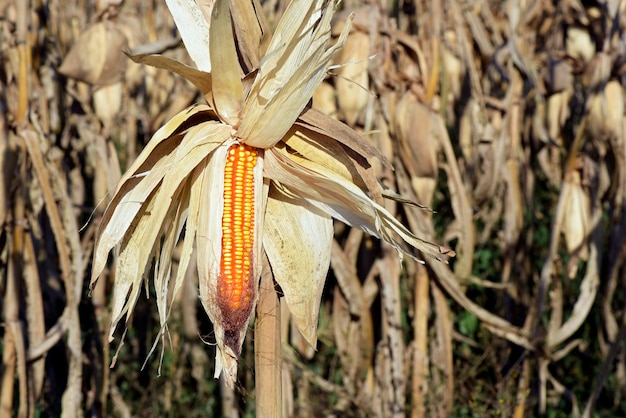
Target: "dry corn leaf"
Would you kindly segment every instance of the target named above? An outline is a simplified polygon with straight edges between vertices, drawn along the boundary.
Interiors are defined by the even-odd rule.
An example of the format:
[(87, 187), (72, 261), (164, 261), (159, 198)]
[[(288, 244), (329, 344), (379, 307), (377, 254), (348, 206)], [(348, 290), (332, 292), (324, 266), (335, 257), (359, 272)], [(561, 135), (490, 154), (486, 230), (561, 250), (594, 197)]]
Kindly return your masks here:
[(334, 62), (340, 67), (335, 70), (338, 75), (335, 79), (335, 83), (339, 109), (343, 115), (346, 122), (351, 126), (355, 126), (360, 115), (367, 105), (370, 95), (368, 88), (369, 82), (369, 76), (368, 72), (370, 49), (370, 38), (368, 34), (354, 29), (348, 36), (344, 47), (335, 57)]
[(129, 54), (129, 56), (134, 62), (149, 65), (154, 67), (171, 71), (181, 76), (195, 85), (210, 103), (212, 97), (211, 92), (211, 74), (203, 71), (192, 68), (177, 61), (167, 57), (156, 55), (151, 55), (141, 54), (135, 55)]
[(576, 26), (570, 26), (566, 32), (566, 51), (569, 56), (583, 61), (588, 62), (592, 59), (596, 52), (596, 46), (588, 30), (588, 29)]
[(186, 49), (197, 68), (201, 71), (211, 73), (211, 58), (209, 53), (210, 49), (209, 40), (209, 23), (214, 0), (202, 1), (202, 8), (196, 1), (176, 0), (166, 0), (166, 4), (176, 23)]
[(261, 7), (259, 0), (254, 0), (245, 2), (237, 1), (230, 1), (231, 12), (234, 17), (236, 38), (239, 51), (243, 61), (244, 72), (250, 72), (258, 68), (259, 62), (266, 52), (268, 42), (271, 38), (267, 22), (263, 13), (256, 13)]
[[(270, 43), (266, 54), (259, 64), (259, 70), (245, 103), (241, 116), (241, 122), (237, 135), (245, 143), (256, 147), (267, 148), (273, 146), (287, 133), (309, 101), (315, 91), (326, 75), (326, 65), (344, 44), (350, 27), (348, 23), (338, 41), (332, 47), (328, 48), (330, 37), (330, 23), (333, 12), (331, 7), (323, 7), (323, 1), (293, 0), (285, 11)], [(280, 113), (281, 117), (274, 117)]]
[[(591, 211), (590, 204), (590, 199), (580, 182), (580, 174), (577, 172), (572, 172), (568, 176), (569, 180), (564, 182), (563, 187), (564, 198), (565, 200), (564, 206), (566, 209), (563, 215), (562, 231), (564, 235), (567, 250), (569, 254), (580, 253), (589, 233)], [(585, 254), (582, 259), (586, 259)]]
[(120, 111), (122, 106), (123, 92), (124, 86), (122, 82), (117, 82), (98, 89), (93, 93), (94, 108), (95, 112), (105, 125), (110, 126)]
[(337, 109), (335, 89), (329, 84), (325, 82), (322, 82), (316, 91), (312, 99), (312, 107), (317, 110), (326, 115), (336, 118), (337, 114)]
[(212, 79), (213, 106), (222, 120), (233, 126), (238, 126), (240, 113), (243, 105), (244, 95), (241, 71), (235, 46), (235, 40), (232, 35), (231, 18), (227, 0), (217, 0), (214, 5), (211, 19), (210, 32), (210, 40), (221, 47), (209, 49), (211, 60), (213, 81)]
[(398, 103), (394, 119), (396, 127), (395, 131), (400, 141), (401, 153), (410, 174), (414, 177), (425, 177), (436, 178), (438, 169), (437, 154), (440, 148), (439, 141), (433, 139), (437, 125), (433, 120), (436, 115), (418, 101), (414, 94), (407, 92)]
[(112, 84), (120, 80), (126, 64), (126, 60), (122, 52), (127, 48), (127, 39), (114, 23), (107, 21), (97, 23), (83, 32), (65, 57), (58, 72), (67, 76), (93, 85), (104, 86)]
[(599, 94), (595, 94), (590, 98), (588, 103), (589, 113), (589, 119), (587, 125), (591, 137), (600, 140), (607, 139), (614, 140), (621, 139), (623, 134), (624, 102), (624, 91), (620, 82), (616, 80), (612, 80), (605, 84), (604, 88)]
[[(268, 202), (266, 210), (263, 242), (276, 282), (280, 285), (296, 326), (311, 347), (316, 347), (317, 337), (317, 324), (321, 299), (330, 260), (331, 243), (333, 238), (332, 217), (315, 211), (310, 204), (300, 197), (287, 194), (276, 187), (269, 193), (272, 198)], [(300, 240), (293, 240), (293, 236), (299, 236)]]

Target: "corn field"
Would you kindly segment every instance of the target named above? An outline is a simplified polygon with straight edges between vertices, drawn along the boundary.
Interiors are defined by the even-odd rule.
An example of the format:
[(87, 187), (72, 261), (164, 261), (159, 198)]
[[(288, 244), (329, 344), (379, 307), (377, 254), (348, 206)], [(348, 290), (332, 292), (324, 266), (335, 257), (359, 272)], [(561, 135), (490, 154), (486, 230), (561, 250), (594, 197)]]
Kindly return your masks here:
[[(287, 0), (208, 1), (71, 0), (0, 0), (0, 225), (0, 417), (154, 416), (441, 417), (626, 417), (626, 146), (624, 108), (626, 73), (626, 3), (622, 1), (357, 0), (301, 2), (315, 4), (312, 45), (301, 45), (293, 25)], [(320, 166), (338, 164), (359, 198), (348, 216), (328, 203), (330, 214), (307, 235), (299, 233), (296, 246), (319, 246), (321, 278), (312, 285), (303, 271), (304, 260), (283, 274), (274, 262), (291, 244), (276, 248), (265, 239), (256, 245), (254, 232), (245, 238), (257, 279), (248, 289), (259, 298), (235, 324), (221, 322), (225, 307), (209, 298), (212, 284), (198, 278), (211, 262), (198, 249), (204, 236), (193, 229), (203, 221), (177, 216), (210, 207), (193, 203), (194, 195), (206, 202), (212, 189), (172, 182), (171, 207), (155, 197), (158, 189), (144, 191), (145, 203), (125, 226), (155, 239), (148, 244), (129, 236), (108, 245), (107, 232), (137, 196), (130, 189), (160, 170), (174, 172), (179, 169), (155, 159), (166, 142), (176, 140), (172, 156), (203, 118), (210, 119), (211, 136), (249, 130), (264, 139), (265, 123), (285, 125), (275, 142), (244, 147), (250, 159), (263, 159), (268, 178), (246, 171), (260, 197), (248, 205), (267, 205), (265, 224), (277, 237), (290, 212), (277, 212), (278, 202), (302, 204), (323, 187), (350, 204), (333, 186), (297, 178), (305, 193), (295, 196), (277, 162), (306, 164), (323, 154)], [(289, 65), (292, 42), (306, 54), (319, 47), (318, 87), (302, 100), (292, 120), (283, 122), (281, 112), (295, 107), (296, 95), (267, 113), (259, 110), (268, 65)], [(175, 4), (191, 4), (202, 13), (176, 26)], [(201, 21), (211, 42), (191, 44), (186, 36)], [(146, 221), (160, 212), (166, 221), (155, 228)], [(330, 46), (317, 46), (328, 22)], [(317, 239), (317, 226), (328, 225), (327, 241)], [(305, 206), (318, 218), (327, 206)], [(210, 63), (201, 64), (203, 51), (210, 46)], [(255, 124), (231, 109), (267, 122)], [(370, 201), (375, 225), (368, 229)], [(195, 169), (192, 180), (209, 174)]]

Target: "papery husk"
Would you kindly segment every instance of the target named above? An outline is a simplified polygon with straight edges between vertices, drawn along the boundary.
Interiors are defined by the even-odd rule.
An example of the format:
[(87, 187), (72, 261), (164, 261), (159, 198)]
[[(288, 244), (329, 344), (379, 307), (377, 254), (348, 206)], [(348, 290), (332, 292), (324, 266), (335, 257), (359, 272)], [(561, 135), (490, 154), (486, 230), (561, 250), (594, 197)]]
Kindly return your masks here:
[(94, 108), (96, 114), (103, 122), (107, 126), (109, 127), (121, 110), (124, 85), (121, 81), (97, 89), (93, 94)]
[(232, 34), (231, 16), (227, 0), (216, 0), (211, 17), (210, 35), (211, 43), (220, 46), (209, 49), (212, 68), (212, 84), (213, 106), (219, 115), (221, 120), (233, 126), (238, 126), (239, 116), (243, 105), (244, 95), (241, 71), (235, 46), (235, 41)]
[[(208, 118), (215, 114), (206, 106), (194, 106), (178, 114), (156, 132), (142, 153), (128, 169), (120, 181), (114, 196), (103, 216), (96, 243), (92, 270), (91, 287), (104, 269), (110, 251), (119, 244), (135, 219), (140, 217), (139, 213), (144, 203), (163, 178), (167, 170), (162, 169), (168, 164), (165, 157), (173, 152), (182, 140), (181, 136), (174, 134), (193, 118), (199, 115)], [(121, 205), (125, 206), (122, 210), (116, 208)], [(158, 176), (152, 171), (158, 170)], [(136, 187), (140, 182), (142, 187)]]
[(402, 154), (406, 156), (405, 163), (409, 172), (412, 176), (436, 178), (438, 169), (437, 155), (441, 147), (438, 141), (434, 140), (436, 123), (433, 119), (438, 116), (418, 101), (413, 93), (408, 92), (399, 100), (394, 117), (395, 131), (398, 137)]
[(317, 327), (321, 298), (329, 266), (333, 235), (333, 222), (331, 217), (317, 210), (304, 199), (287, 193), (283, 190), (272, 188), (266, 209), (263, 239), (263, 244), (269, 260), (275, 280), (280, 285), (297, 329), (312, 347), (316, 347), (317, 337)]
[(287, 133), (309, 101), (326, 74), (326, 65), (343, 45), (350, 29), (350, 23), (347, 23), (339, 39), (332, 47), (328, 48), (331, 34), (330, 25), (336, 2), (321, 0), (294, 0), (289, 5), (282, 17), (270, 43), (266, 54), (259, 64), (259, 69), (241, 114), (241, 122), (237, 134), (242, 142), (255, 147), (267, 149), (273, 146)]
[(336, 96), (335, 89), (329, 84), (323, 81), (318, 88), (312, 98), (312, 108), (317, 110), (326, 115), (337, 119), (337, 111)]
[[(441, 49), (441, 55), (443, 78), (447, 86), (447, 90), (451, 93), (452, 97), (444, 98), (455, 100), (459, 98), (462, 90), (463, 79), (466, 72), (462, 61), (456, 52), (457, 44), (456, 33), (450, 29), (444, 32), (444, 42)], [(450, 47), (456, 47), (455, 49), (451, 49)]]
[(209, 37), (209, 25), (213, 1), (202, 2), (202, 8), (196, 1), (174, 0), (166, 0), (166, 3), (176, 23), (184, 44), (187, 51), (199, 70), (209, 73), (212, 71), (210, 54), (206, 52), (210, 50)]
[(586, 62), (590, 61), (596, 53), (596, 47), (594, 42), (588, 29), (575, 26), (570, 26), (566, 32), (566, 50), (568, 55)]
[(580, 174), (577, 172), (570, 172), (568, 176), (568, 180), (563, 183), (566, 204), (563, 205), (568, 209), (564, 210), (562, 229), (564, 236), (567, 250), (569, 254), (579, 254), (583, 260), (586, 260), (588, 252), (584, 244), (589, 233), (591, 218), (590, 198), (580, 183)]
[(335, 64), (339, 66), (335, 71), (338, 75), (335, 79), (335, 84), (337, 92), (338, 106), (347, 124), (354, 127), (360, 115), (367, 105), (370, 97), (370, 93), (368, 89), (369, 79), (368, 69), (369, 65), (370, 45), (370, 38), (368, 34), (354, 29), (348, 36), (342, 50), (338, 52), (334, 59)]
[(602, 91), (598, 94), (593, 95), (588, 101), (589, 113), (588, 129), (591, 136), (599, 140), (606, 139), (621, 139), (623, 131), (624, 99), (624, 92), (621, 83), (616, 80), (612, 80), (607, 83)]
[[(406, 247), (405, 242), (427, 255), (442, 261), (447, 261), (448, 257), (453, 256), (454, 252), (446, 248), (435, 245), (420, 239), (413, 234), (383, 207), (375, 202), (357, 186), (340, 175), (330, 171), (312, 161), (300, 157), (296, 155), (287, 155), (285, 149), (273, 148), (266, 153), (266, 176), (275, 181), (279, 186), (306, 199), (309, 203), (322, 212), (347, 224), (361, 229), (373, 236), (383, 239), (403, 253), (415, 258), (412, 252)], [(401, 237), (399, 241), (395, 236)]]
[(135, 54), (129, 53), (128, 55), (130, 59), (137, 63), (148, 65), (161, 69), (163, 69), (174, 72), (187, 80), (196, 86), (205, 97), (210, 104), (212, 101), (212, 78), (210, 73), (195, 69), (168, 57), (158, 55), (140, 54)]
[(60, 73), (72, 78), (97, 86), (104, 86), (112, 84), (120, 80), (126, 64), (125, 58), (121, 51), (127, 47), (127, 39), (112, 21), (98, 22), (83, 32), (65, 57), (59, 69)]
[[(160, 136), (178, 128), (190, 113), (186, 111), (178, 115), (184, 118), (175, 118), (155, 134), (155, 138), (121, 181), (116, 195), (104, 214), (95, 248), (91, 285), (92, 289), (103, 269), (112, 248), (118, 246), (119, 252), (116, 270), (116, 280), (112, 305), (112, 320), (109, 336), (111, 340), (117, 324), (125, 315), (128, 320), (138, 297), (141, 285), (160, 236), (168, 229), (172, 208), (181, 213), (179, 198), (185, 187), (188, 187), (187, 180), (192, 170), (222, 142), (229, 137), (230, 131), (229, 127), (212, 122), (196, 125), (183, 135), (177, 134)], [(179, 232), (180, 226), (172, 229)]]

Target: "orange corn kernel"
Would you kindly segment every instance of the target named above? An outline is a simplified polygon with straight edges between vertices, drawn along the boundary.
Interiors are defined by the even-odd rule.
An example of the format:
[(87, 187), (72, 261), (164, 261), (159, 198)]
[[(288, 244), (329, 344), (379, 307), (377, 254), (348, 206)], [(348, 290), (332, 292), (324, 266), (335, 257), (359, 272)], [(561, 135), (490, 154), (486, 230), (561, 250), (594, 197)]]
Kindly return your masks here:
[(254, 171), (257, 161), (257, 152), (255, 148), (242, 144), (236, 144), (229, 147), (224, 175), (224, 208), (222, 222), (222, 250), (217, 290), (217, 299), (225, 322), (235, 328), (247, 318), (252, 307), (254, 284), (252, 261), (255, 231), (255, 212)]

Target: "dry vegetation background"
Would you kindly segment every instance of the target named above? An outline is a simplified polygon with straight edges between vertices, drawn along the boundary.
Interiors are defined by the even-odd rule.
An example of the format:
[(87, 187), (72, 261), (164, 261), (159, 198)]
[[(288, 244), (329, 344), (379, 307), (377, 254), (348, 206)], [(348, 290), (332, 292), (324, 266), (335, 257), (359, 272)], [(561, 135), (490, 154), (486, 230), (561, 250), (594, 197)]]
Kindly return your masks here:
[[(317, 352), (306, 345), (284, 316), (284, 409), (290, 416), (407, 416), (419, 417), (626, 416), (626, 371), (625, 250), (626, 144), (624, 137), (625, 3), (621, 1), (365, 0), (344, 0), (343, 10), (357, 10), (355, 25), (336, 64), (314, 99), (314, 105), (361, 131), (394, 163), (396, 171), (378, 168), (382, 183), (436, 212), (407, 205), (390, 208), (419, 235), (455, 249), (457, 256), (449, 266), (429, 259), (424, 266), (405, 260), (401, 268), (396, 252), (359, 232), (337, 224), (331, 268), (322, 304)], [(0, 416), (216, 416), (241, 417), (254, 415), (252, 332), (244, 346), (238, 387), (232, 392), (213, 378), (211, 325), (199, 308), (196, 279), (190, 276), (170, 323), (170, 338), (160, 371), (158, 353), (143, 364), (159, 329), (154, 302), (141, 297), (114, 368), (108, 369), (120, 338), (109, 347), (106, 340), (111, 274), (88, 296), (87, 288), (94, 235), (110, 190), (153, 133), (167, 118), (200, 99), (196, 90), (177, 75), (132, 63), (121, 51), (162, 53), (185, 61), (185, 53), (164, 2), (131, 0), (4, 1), (0, 1), (0, 225), (0, 347), (1, 357)], [(267, 0), (262, 6), (271, 25), (276, 23), (287, 1)]]

